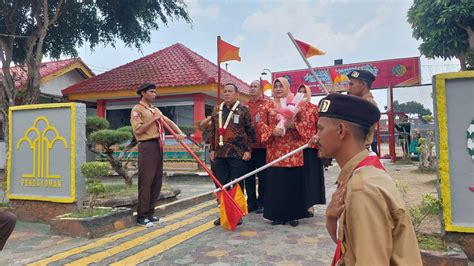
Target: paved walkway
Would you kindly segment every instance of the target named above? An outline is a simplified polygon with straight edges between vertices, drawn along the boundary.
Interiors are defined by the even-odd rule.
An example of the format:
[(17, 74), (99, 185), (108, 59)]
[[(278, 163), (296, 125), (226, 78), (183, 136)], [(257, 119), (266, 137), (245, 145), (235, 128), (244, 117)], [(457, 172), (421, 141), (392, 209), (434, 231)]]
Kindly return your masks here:
[[(324, 206), (318, 206), (315, 217), (301, 220), (298, 227), (283, 225), (273, 226), (260, 215), (251, 213), (244, 219), (244, 223), (233, 232), (214, 226), (212, 222), (219, 215), (214, 199), (185, 210), (164, 217), (163, 222), (152, 228), (134, 227), (97, 239), (72, 238), (48, 235), (49, 226), (42, 224), (20, 222), (12, 235), (0, 257), (0, 265), (148, 265), (191, 264), (203, 265), (212, 264), (262, 264), (266, 265), (283, 264), (308, 265), (329, 265), (334, 246), (325, 229)], [(334, 190), (334, 183), (338, 168), (333, 166), (326, 174), (326, 189), (328, 198)]]

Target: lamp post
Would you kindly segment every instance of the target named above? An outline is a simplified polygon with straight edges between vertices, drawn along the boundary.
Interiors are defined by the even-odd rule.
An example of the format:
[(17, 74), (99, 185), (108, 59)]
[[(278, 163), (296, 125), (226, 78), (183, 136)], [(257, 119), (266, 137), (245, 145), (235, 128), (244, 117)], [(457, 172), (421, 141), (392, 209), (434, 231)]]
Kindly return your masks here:
[(270, 84), (272, 81), (272, 73), (270, 69), (266, 68), (262, 71), (261, 75), (267, 75), (267, 71), (269, 73), (270, 77), (269, 76), (270, 80)]

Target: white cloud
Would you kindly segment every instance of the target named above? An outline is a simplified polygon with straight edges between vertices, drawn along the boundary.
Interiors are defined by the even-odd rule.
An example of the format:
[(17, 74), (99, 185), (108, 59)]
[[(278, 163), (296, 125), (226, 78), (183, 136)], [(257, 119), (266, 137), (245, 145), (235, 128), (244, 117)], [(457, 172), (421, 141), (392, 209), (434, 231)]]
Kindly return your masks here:
[[(261, 11), (257, 11), (246, 18), (242, 24), (242, 28), (244, 32), (267, 35), (267, 40), (265, 50), (268, 54), (279, 54), (285, 57), (281, 52), (287, 50), (292, 46), (288, 39), (287, 32), (291, 32), (296, 38), (312, 44), (325, 51), (329, 54), (339, 54), (343, 51), (348, 52), (352, 52), (358, 49), (363, 41), (375, 32), (379, 32), (383, 31), (382, 24), (390, 17), (386, 15), (391, 12), (390, 6), (382, 3), (371, 5), (378, 7), (374, 13), (375, 16), (370, 16), (370, 12), (365, 11), (358, 16), (350, 16), (344, 17), (339, 15), (342, 19), (338, 21), (331, 21), (328, 17), (334, 12), (349, 12), (348, 8), (343, 3), (339, 3), (341, 9), (337, 9), (338, 4), (334, 4), (326, 1), (317, 3), (306, 1), (293, 2), (288, 1)], [(352, 10), (352, 14), (357, 13), (357, 10)], [(363, 8), (367, 9), (367, 5)]]
[(188, 10), (189, 14), (192, 19), (198, 18), (202, 18), (217, 19), (220, 13), (220, 8), (216, 5), (210, 5), (204, 6), (202, 2), (203, 1), (195, 0), (186, 0), (185, 2), (188, 8)]
[(239, 47), (240, 46), (241, 46), (243, 42), (244, 42), (246, 38), (245, 39), (245, 35), (242, 34), (238, 34), (234, 39), (232, 43), (234, 45)]

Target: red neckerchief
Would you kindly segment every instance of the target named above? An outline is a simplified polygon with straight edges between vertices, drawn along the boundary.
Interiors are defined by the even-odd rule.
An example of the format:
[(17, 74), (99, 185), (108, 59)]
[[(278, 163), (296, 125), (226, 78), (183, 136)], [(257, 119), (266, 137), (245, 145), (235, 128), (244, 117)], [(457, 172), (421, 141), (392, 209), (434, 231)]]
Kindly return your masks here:
[[(159, 133), (160, 137), (159, 138), (160, 145), (161, 147), (159, 148), (163, 149), (164, 145), (164, 141), (165, 135), (164, 131), (163, 126), (160, 121), (155, 121), (158, 128)], [(152, 116), (154, 114), (153, 107), (148, 106), (148, 107), (140, 101), (139, 104), (141, 105), (152, 112)]]
[[(355, 168), (353, 172), (367, 166), (372, 166), (376, 168), (381, 170), (386, 171), (383, 165), (380, 161), (378, 157), (375, 153), (371, 153), (360, 162)], [(332, 266), (338, 265), (339, 260), (340, 261), (342, 254), (342, 240), (338, 239), (336, 249), (332, 260), (331, 265)]]

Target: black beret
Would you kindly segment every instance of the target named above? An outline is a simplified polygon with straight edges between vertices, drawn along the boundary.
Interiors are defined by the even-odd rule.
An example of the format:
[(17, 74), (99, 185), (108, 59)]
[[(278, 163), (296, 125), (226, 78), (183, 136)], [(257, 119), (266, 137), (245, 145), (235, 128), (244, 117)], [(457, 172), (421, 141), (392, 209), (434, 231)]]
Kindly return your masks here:
[(319, 117), (328, 117), (347, 121), (369, 128), (374, 124), (379, 121), (381, 115), (379, 109), (372, 103), (360, 97), (353, 96), (336, 93), (331, 93), (319, 102)]
[(348, 74), (348, 78), (351, 79), (358, 79), (367, 82), (368, 86), (370, 87), (372, 83), (375, 79), (375, 77), (371, 72), (364, 70), (353, 70)]
[(151, 83), (143, 83), (137, 88), (136, 93), (139, 95), (141, 95), (141, 92), (144, 91), (148, 90), (149, 89), (155, 89), (156, 87), (156, 85)]

